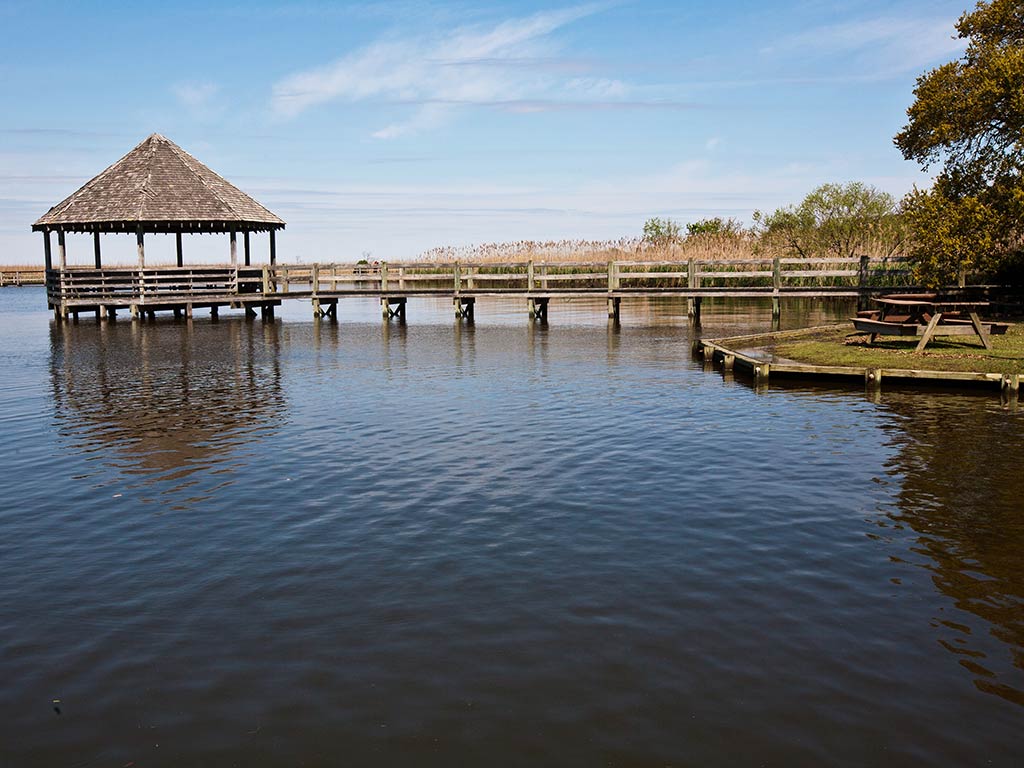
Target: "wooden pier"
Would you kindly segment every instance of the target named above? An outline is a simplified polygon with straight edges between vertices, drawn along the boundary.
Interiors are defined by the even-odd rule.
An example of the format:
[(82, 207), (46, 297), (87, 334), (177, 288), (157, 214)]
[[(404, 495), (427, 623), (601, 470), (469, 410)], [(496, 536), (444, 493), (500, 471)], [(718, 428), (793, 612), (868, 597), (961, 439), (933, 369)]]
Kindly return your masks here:
[[(624, 300), (639, 297), (675, 297), (687, 300), (688, 314), (699, 322), (703, 302), (709, 298), (763, 298), (771, 302), (773, 316), (778, 317), (786, 298), (856, 298), (863, 304), (879, 292), (912, 290), (909, 265), (904, 259), (832, 258), (811, 259), (779, 257), (749, 260), (693, 260), (682, 262), (623, 260), (572, 263), (531, 261), (500, 263), (443, 263), (435, 262), (278, 264), (276, 233), (286, 228), (283, 220), (165, 137), (155, 133), (43, 215), (31, 227), (42, 234), (47, 300), (59, 321), (92, 312), (99, 319), (115, 318), (120, 310), (140, 319), (163, 311), (190, 318), (197, 309), (234, 308), (269, 319), (284, 300), (308, 300), (315, 316), (336, 320), (338, 302), (346, 297), (370, 296), (380, 300), (382, 317), (404, 319), (410, 297), (450, 298), (456, 318), (472, 320), (479, 297), (511, 297), (523, 300), (532, 319), (544, 322), (554, 301), (584, 297), (603, 297), (610, 318), (619, 318)], [(227, 235), (226, 265), (186, 265), (183, 235)], [(135, 267), (112, 267), (103, 265), (102, 236), (132, 237), (139, 261)], [(176, 246), (175, 266), (146, 266), (146, 235), (174, 234)], [(90, 266), (71, 266), (69, 235), (86, 235), (90, 241)], [(251, 235), (267, 235), (268, 261), (259, 265), (251, 250)]]
[(909, 266), (902, 258), (871, 260), (865, 257), (820, 259), (777, 258), (754, 261), (713, 261), (663, 262), (629, 261), (564, 263), (518, 262), (476, 264), (450, 263), (315, 264), (246, 266), (232, 265), (151, 268), (64, 268), (47, 271), (48, 303), (59, 319), (90, 312), (100, 317), (114, 317), (120, 309), (137, 318), (167, 311), (188, 317), (197, 309), (239, 308), (270, 319), (283, 300), (309, 300), (315, 316), (336, 320), (338, 301), (352, 296), (379, 298), (383, 318), (405, 318), (407, 299), (417, 297), (451, 298), (455, 318), (473, 319), (477, 298), (508, 297), (525, 300), (531, 318), (546, 321), (551, 301), (587, 297), (606, 298), (609, 318), (619, 318), (623, 299), (661, 297), (686, 298), (689, 315), (699, 321), (703, 301), (710, 298), (762, 298), (770, 301), (776, 317), (785, 298), (854, 298), (863, 303), (871, 296), (908, 288)]
[(32, 285), (41, 285), (45, 284), (46, 278), (46, 272), (44, 268), (32, 269), (5, 269), (0, 266), (0, 287), (18, 287)]

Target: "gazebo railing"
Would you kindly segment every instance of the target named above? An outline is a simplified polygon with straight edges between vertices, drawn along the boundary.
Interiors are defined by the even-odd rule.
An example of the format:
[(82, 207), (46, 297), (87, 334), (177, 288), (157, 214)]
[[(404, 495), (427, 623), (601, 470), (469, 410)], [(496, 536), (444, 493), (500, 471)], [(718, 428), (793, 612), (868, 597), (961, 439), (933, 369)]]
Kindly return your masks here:
[(164, 300), (178, 298), (187, 301), (214, 296), (219, 297), (258, 292), (261, 286), (261, 272), (259, 268), (213, 267), (197, 266), (177, 268), (121, 268), (101, 269), (87, 268), (54, 270), (47, 284), (51, 303), (89, 302), (97, 304), (120, 303), (131, 300), (145, 303), (147, 299)]

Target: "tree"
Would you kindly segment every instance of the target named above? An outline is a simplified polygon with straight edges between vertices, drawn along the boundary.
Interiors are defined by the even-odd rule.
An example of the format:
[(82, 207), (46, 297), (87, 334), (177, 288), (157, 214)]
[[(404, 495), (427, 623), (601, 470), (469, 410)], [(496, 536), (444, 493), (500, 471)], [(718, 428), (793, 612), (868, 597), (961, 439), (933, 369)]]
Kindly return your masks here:
[[(918, 78), (913, 105), (908, 110), (909, 122), (893, 140), (906, 159), (917, 161), (925, 170), (942, 165), (931, 192), (913, 191), (904, 202), (908, 210), (920, 205), (925, 209), (911, 216), (915, 243), (913, 251), (926, 273), (945, 263), (945, 256), (932, 255), (934, 248), (947, 255), (957, 252), (967, 259), (991, 268), (1007, 267), (1021, 257), (1024, 208), (1024, 71), (1024, 0), (995, 0), (979, 3), (973, 12), (963, 14), (956, 26), (959, 36), (968, 42), (963, 58), (940, 66)], [(938, 242), (935, 230), (927, 228), (935, 211), (943, 210), (955, 217), (963, 246)], [(972, 226), (980, 254), (972, 257), (969, 246)]]
[(647, 220), (643, 228), (643, 241), (656, 246), (668, 246), (679, 242), (681, 234), (681, 228), (679, 224), (670, 218), (663, 219), (655, 217)]
[(815, 189), (796, 207), (781, 208), (768, 215), (755, 210), (754, 217), (755, 227), (768, 244), (784, 247), (803, 257), (831, 255), (844, 258), (853, 258), (868, 250), (890, 255), (898, 251), (904, 242), (904, 229), (894, 198), (887, 193), (859, 182), (844, 184), (825, 184)]
[(999, 267), (1001, 226), (998, 213), (975, 196), (966, 196), (956, 200), (931, 190), (923, 191), (915, 189), (905, 198), (905, 214), (908, 225), (914, 234), (914, 248), (917, 278), (926, 285), (937, 286), (953, 283), (964, 271), (995, 272)]
[(686, 225), (687, 232), (687, 236), (691, 237), (705, 235), (714, 236), (718, 235), (731, 236), (735, 237), (743, 234), (743, 226), (733, 218), (725, 219), (719, 217), (701, 219), (695, 222), (691, 222)]

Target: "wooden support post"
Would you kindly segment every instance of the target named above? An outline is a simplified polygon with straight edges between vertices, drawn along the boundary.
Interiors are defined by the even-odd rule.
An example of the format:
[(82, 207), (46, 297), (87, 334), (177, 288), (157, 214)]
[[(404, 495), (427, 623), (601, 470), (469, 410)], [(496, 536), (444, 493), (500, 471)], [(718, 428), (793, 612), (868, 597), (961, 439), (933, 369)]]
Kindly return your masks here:
[(457, 261), (453, 266), (453, 276), (454, 292), (457, 297), (460, 292), (461, 288), (461, 281), (460, 266)]
[[(690, 258), (687, 263), (687, 274), (688, 288), (692, 289), (696, 288), (697, 284), (696, 263), (695, 259)], [(688, 317), (693, 318), (696, 316), (697, 308), (695, 297), (691, 297), (687, 299), (687, 311)]]
[(230, 262), (233, 267), (237, 266), (237, 237), (236, 232), (232, 231), (229, 233), (230, 251)]
[(318, 294), (319, 290), (319, 263), (314, 263), (311, 268), (311, 290), (314, 295)]
[(52, 270), (52, 255), (51, 248), (50, 231), (47, 229), (42, 232), (44, 241), (44, 262), (46, 271), (48, 272)]
[(1020, 386), (1020, 374), (1004, 374), (1001, 381), (1002, 389), (1013, 392), (1019, 392)]
[(313, 298), (311, 302), (312, 304), (313, 318), (319, 318), (322, 314), (319, 299)]
[(530, 318), (543, 322), (547, 320), (547, 314), (549, 299), (545, 297), (539, 297), (537, 298), (528, 298), (528, 312)]
[(138, 264), (140, 268), (145, 268), (145, 257), (144, 234), (142, 227), (138, 227), (136, 232)]
[(181, 309), (177, 307), (173, 308), (173, 315), (176, 319), (180, 319), (181, 317)]
[(617, 321), (620, 319), (620, 313), (621, 297), (608, 297), (608, 317)]
[(185, 315), (186, 319), (191, 320), (193, 317), (193, 306), (191, 302), (185, 304)]
[(252, 320), (256, 318), (257, 314), (250, 304), (246, 304), (244, 307), (244, 311), (246, 320)]
[(865, 310), (870, 306), (869, 295), (869, 279), (870, 275), (869, 266), (869, 258), (866, 254), (859, 257), (858, 280), (858, 303), (857, 308), (859, 312)]
[(216, 305), (211, 305), (210, 310), (211, 318), (214, 319), (219, 317), (219, 307)]
[(66, 243), (64, 230), (60, 229), (57, 231), (58, 235), (58, 251), (60, 270), (66, 269), (67, 265)]
[(753, 371), (755, 379), (760, 382), (767, 382), (770, 374), (770, 363), (760, 363), (753, 366)]
[(243, 232), (243, 244), (244, 266), (251, 266), (250, 238), (250, 234), (248, 230)]
[(115, 321), (117, 317), (117, 308), (113, 306), (108, 306), (106, 309), (108, 320)]
[(139, 305), (133, 303), (129, 306), (131, 318), (134, 322), (135, 321), (139, 320), (140, 314)]
[(735, 355), (731, 354), (723, 354), (722, 360), (723, 366), (723, 370), (732, 370), (734, 366), (735, 360)]
[(380, 288), (381, 292), (386, 293), (388, 290), (388, 267), (387, 262), (382, 262), (380, 268)]
[(961, 266), (958, 272), (958, 287), (962, 288), (966, 287), (966, 266)]
[(527, 290), (532, 293), (535, 289), (535, 273), (533, 260), (529, 260), (527, 266)]
[(870, 368), (865, 370), (865, 384), (870, 387), (880, 387), (882, 380), (882, 369), (876, 368)]
[(176, 243), (176, 266), (180, 268), (183, 267), (183, 250), (182, 233), (180, 232), (175, 233)]
[(97, 270), (102, 268), (100, 235), (100, 232), (97, 230), (93, 232), (94, 248), (94, 265)]
[(781, 314), (780, 298), (781, 284), (781, 262), (780, 257), (776, 256), (773, 259), (773, 266), (772, 270), (773, 282), (772, 307), (772, 315), (773, 319), (780, 318)]
[(271, 266), (276, 264), (276, 232), (272, 228), (269, 232), (269, 257)]
[(265, 295), (271, 293), (270, 271), (268, 266), (264, 265), (262, 269), (262, 291)]

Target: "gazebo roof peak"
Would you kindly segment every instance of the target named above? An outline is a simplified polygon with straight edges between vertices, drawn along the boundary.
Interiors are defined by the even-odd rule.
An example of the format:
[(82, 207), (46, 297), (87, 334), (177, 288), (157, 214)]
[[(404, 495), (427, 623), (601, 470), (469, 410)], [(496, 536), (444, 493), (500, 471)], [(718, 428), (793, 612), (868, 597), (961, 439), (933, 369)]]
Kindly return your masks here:
[(275, 230), (285, 227), (285, 222), (169, 139), (154, 132), (124, 156), (38, 219), (33, 226), (34, 230), (62, 229), (68, 231), (163, 231), (210, 232)]

